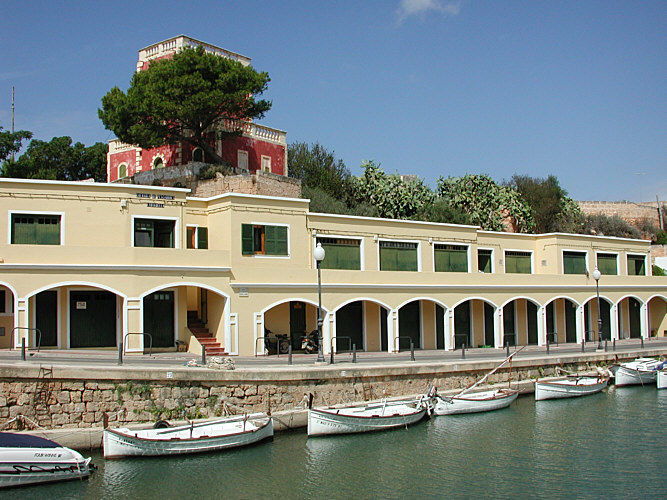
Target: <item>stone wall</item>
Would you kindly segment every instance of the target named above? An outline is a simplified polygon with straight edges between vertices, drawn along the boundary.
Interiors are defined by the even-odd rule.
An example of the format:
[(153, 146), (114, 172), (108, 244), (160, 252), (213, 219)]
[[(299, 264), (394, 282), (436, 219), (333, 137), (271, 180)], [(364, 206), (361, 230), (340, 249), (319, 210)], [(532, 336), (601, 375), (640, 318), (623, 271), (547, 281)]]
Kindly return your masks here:
[[(657, 202), (645, 203), (638, 204), (626, 201), (617, 202), (597, 201), (576, 201), (584, 214), (589, 215), (603, 214), (609, 216), (617, 215), (628, 222), (634, 224), (643, 219), (648, 219), (659, 228), (660, 222), (660, 217)], [(663, 205), (663, 218), (665, 215)]]

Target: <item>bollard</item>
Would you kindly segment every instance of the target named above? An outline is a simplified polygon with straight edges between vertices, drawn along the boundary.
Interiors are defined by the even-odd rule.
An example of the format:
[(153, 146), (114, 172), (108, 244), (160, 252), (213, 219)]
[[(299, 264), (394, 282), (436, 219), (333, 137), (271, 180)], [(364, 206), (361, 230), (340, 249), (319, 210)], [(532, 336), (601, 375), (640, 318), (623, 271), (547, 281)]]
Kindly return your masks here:
[(118, 365), (122, 365), (123, 363), (123, 342), (120, 342), (118, 348)]
[(330, 364), (334, 364), (334, 347), (332, 344), (331, 348), (330, 359)]
[(585, 340), (582, 339), (582, 353), (585, 352)]
[(357, 362), (356, 357), (356, 344), (353, 344), (353, 350), (352, 363), (356, 363)]
[(292, 347), (291, 342), (288, 346), (288, 356), (287, 363), (288, 365), (292, 365)]
[(25, 347), (25, 338), (22, 338), (21, 341), (21, 358), (24, 362), (26, 360)]
[(605, 339), (604, 344), (604, 351), (607, 352), (607, 343), (608, 343), (607, 339)]
[(546, 354), (548, 355), (550, 352), (550, 345), (549, 340), (547, 337), (546, 344)]
[(509, 357), (510, 353), (510, 346), (508, 341), (506, 344), (506, 356)]
[(462, 359), (465, 359), (465, 349), (466, 345), (465, 342), (464, 342), (461, 347), (462, 349), (461, 353)]
[(645, 338), (641, 337), (641, 347), (643, 350), (644, 346), (644, 339)]
[(410, 344), (411, 360), (411, 361), (415, 361), (414, 352), (414, 344), (412, 340), (411, 340)]
[(206, 358), (206, 353), (205, 346), (202, 345), (202, 353), (201, 362), (202, 366), (206, 366), (207, 363)]
[(616, 349), (616, 339), (613, 339), (612, 344), (612, 350), (615, 351)]

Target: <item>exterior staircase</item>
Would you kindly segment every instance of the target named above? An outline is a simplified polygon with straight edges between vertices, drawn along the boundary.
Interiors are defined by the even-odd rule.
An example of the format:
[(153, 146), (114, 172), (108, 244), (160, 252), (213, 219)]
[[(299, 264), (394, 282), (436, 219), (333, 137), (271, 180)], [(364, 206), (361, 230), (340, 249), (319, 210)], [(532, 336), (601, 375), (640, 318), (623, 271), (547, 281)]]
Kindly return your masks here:
[(197, 311), (188, 311), (188, 322), (187, 324), (188, 328), (205, 350), (207, 356), (227, 356), (228, 354), (215, 337), (208, 329), (197, 315)]

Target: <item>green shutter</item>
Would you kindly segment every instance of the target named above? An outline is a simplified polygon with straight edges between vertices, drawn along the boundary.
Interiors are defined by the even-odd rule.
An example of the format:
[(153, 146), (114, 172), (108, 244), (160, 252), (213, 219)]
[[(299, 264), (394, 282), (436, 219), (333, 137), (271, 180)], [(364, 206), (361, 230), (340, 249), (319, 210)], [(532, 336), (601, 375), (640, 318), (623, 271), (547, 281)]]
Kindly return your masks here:
[(492, 273), (492, 268), (491, 264), (492, 250), (478, 250), (478, 270), (484, 273)]
[(418, 265), (417, 244), (397, 242), (380, 242), (380, 269), (392, 271), (417, 271)]
[(197, 230), (197, 248), (202, 249), (207, 249), (208, 247), (208, 234), (207, 227), (198, 227)]
[(602, 275), (617, 275), (617, 254), (597, 254), (597, 265), (598, 269)]
[(531, 257), (530, 253), (518, 252), (505, 252), (505, 273), (531, 274)]
[(287, 255), (287, 226), (270, 226), (266, 225), (264, 229), (265, 233), (265, 255)]
[(435, 250), (435, 268), (436, 272), (468, 272), (467, 251), (467, 247), (462, 246), (436, 245)]
[(60, 216), (44, 215), (23, 215), (17, 214), (12, 216), (12, 232), (11, 239), (12, 243), (17, 244), (60, 245)]
[(646, 274), (645, 267), (645, 258), (642, 256), (628, 256), (627, 260), (628, 262), (628, 275), (642, 275), (642, 276)]
[(253, 225), (249, 224), (242, 224), (242, 236), (241, 234), (242, 242), (242, 255), (253, 255)]
[(586, 270), (586, 254), (579, 252), (563, 252), (563, 266), (564, 274), (585, 274)]
[(321, 243), (322, 247), (325, 251), (325, 258), (321, 264), (321, 269), (337, 269), (360, 270), (360, 244), (358, 240), (347, 240), (332, 238), (318, 238), (317, 242)]

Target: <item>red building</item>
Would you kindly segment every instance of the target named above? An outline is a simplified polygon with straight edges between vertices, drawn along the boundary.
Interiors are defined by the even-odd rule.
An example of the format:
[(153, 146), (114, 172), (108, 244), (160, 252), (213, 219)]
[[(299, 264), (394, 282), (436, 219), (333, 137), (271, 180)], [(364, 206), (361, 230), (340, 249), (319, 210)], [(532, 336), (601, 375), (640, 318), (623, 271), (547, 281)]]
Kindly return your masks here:
[[(287, 155), (286, 132), (250, 122), (244, 122), (241, 128), (244, 132), (240, 136), (222, 139), (210, 139), (217, 153), (239, 173), (261, 170), (280, 175), (287, 175)], [(116, 139), (109, 142), (109, 150), (107, 160), (107, 181), (112, 182), (122, 178), (132, 176), (137, 172), (165, 167), (186, 165), (191, 162), (208, 162), (203, 150), (185, 143), (149, 149), (145, 149), (123, 143)], [(137, 72), (146, 69), (151, 60), (169, 57), (179, 50), (186, 47), (203, 47), (206, 51), (241, 62), (244, 66), (250, 64), (250, 58), (226, 50), (185, 36), (182, 35), (157, 43), (140, 50), (137, 65)], [(227, 124), (230, 129), (237, 127), (231, 127), (232, 123), (228, 120)]]

